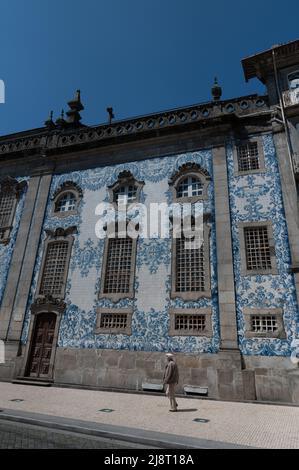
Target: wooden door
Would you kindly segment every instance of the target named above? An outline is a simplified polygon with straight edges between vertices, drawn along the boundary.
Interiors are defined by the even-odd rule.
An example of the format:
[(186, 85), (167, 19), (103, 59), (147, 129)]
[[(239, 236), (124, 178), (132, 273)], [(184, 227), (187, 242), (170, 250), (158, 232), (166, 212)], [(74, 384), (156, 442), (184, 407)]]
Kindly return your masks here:
[(35, 326), (31, 348), (30, 361), (29, 359), (28, 375), (32, 377), (48, 378), (50, 369), (50, 364), (52, 352), (55, 329), (56, 321), (56, 315), (51, 313), (45, 313), (37, 316)]

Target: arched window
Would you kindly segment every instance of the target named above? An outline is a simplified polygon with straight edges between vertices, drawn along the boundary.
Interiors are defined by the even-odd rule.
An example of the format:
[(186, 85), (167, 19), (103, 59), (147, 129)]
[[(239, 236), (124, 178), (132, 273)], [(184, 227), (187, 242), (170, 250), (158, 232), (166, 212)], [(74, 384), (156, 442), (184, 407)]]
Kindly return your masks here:
[(188, 176), (183, 179), (180, 182), (177, 188), (177, 198), (189, 197), (200, 196), (203, 194), (203, 184), (201, 180), (197, 177), (195, 176)]
[[(210, 287), (210, 227), (207, 222), (208, 218), (208, 214), (203, 214), (203, 232), (199, 235), (194, 233), (194, 238), (189, 239), (184, 232), (184, 221), (182, 221), (182, 226), (180, 232), (176, 233), (177, 228), (173, 227), (172, 242), (172, 277), (171, 298), (177, 297), (187, 301), (193, 301), (203, 297), (209, 298), (211, 294)], [(208, 172), (195, 163), (187, 163), (182, 166), (176, 174), (171, 178), (170, 183), (173, 197), (173, 201), (179, 204), (189, 204), (193, 205), (208, 198), (208, 188), (210, 177)], [(195, 219), (191, 218), (191, 230), (195, 231)]]
[(211, 179), (207, 171), (198, 165), (194, 163), (186, 163), (174, 174), (170, 181), (170, 185), (172, 192), (174, 201), (183, 202), (191, 202), (191, 203), (207, 199), (208, 197), (208, 187), (210, 179)]
[(116, 188), (114, 192), (114, 202), (118, 203), (129, 204), (137, 201), (137, 186), (134, 184), (128, 184), (126, 185), (122, 185)]
[(58, 199), (55, 206), (55, 212), (64, 212), (75, 211), (76, 207), (76, 202), (77, 202), (75, 194), (72, 192), (67, 192), (61, 195)]
[(139, 203), (141, 190), (144, 184), (144, 183), (136, 180), (130, 171), (124, 171), (119, 174), (117, 182), (108, 188), (110, 196), (110, 201), (117, 205), (118, 204), (131, 204), (137, 202)]
[(66, 217), (71, 215), (75, 215), (78, 213), (78, 209), (80, 201), (83, 196), (82, 190), (77, 184), (70, 181), (68, 181), (58, 188), (53, 197), (53, 214), (57, 217)]

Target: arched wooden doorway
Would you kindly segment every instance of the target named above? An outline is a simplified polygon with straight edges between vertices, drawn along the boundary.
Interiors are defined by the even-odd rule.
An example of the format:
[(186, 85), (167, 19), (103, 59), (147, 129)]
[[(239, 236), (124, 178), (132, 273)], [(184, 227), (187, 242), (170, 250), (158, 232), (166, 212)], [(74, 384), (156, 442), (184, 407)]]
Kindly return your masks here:
[(34, 330), (32, 337), (32, 341), (30, 349), (30, 356), (27, 369), (26, 376), (40, 378), (48, 378), (49, 376), (55, 331), (57, 314), (47, 312), (36, 315)]

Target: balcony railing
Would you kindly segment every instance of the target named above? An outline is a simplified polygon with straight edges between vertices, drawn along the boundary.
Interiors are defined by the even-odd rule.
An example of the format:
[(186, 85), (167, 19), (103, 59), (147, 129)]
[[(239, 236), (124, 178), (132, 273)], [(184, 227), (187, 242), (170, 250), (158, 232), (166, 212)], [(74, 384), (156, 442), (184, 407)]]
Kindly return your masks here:
[(287, 107), (293, 106), (299, 104), (299, 88), (297, 88), (293, 90), (288, 90), (284, 92), (283, 91), (283, 96), (284, 106)]

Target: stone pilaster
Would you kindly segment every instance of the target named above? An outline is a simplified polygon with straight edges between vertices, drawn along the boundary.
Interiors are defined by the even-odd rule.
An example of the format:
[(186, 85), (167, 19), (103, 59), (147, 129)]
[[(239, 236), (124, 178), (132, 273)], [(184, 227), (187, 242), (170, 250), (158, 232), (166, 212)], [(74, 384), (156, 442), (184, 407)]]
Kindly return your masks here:
[(299, 225), (298, 198), (296, 184), (291, 161), (288, 152), (286, 137), (284, 131), (276, 133), (274, 128), (274, 135), (273, 135), (279, 166), (283, 200), (286, 219), (288, 229), (289, 241), (292, 263), (294, 270), (295, 283), (297, 295), (297, 299), (299, 299), (299, 271), (299, 258)]
[(233, 264), (231, 225), (229, 203), (228, 178), (227, 173), (226, 153), (225, 145), (213, 148), (213, 167), (215, 195), (215, 211), (216, 233), (217, 255), (217, 264), (219, 307), (220, 323), (221, 349), (238, 349), (238, 343), (236, 317), (236, 311)]
[(51, 181), (51, 175), (47, 175), (41, 176), (32, 176), (30, 179), (26, 196), (15, 246), (11, 262), (2, 304), (0, 312), (0, 339), (15, 341), (19, 341), (22, 329), (23, 321), (27, 303), (40, 236), (49, 189)]
[(34, 268), (40, 240), (42, 227), (48, 198), (52, 175), (48, 174), (40, 177), (40, 182), (35, 204), (34, 211), (23, 262), (18, 284), (12, 312), (12, 316), (8, 334), (8, 340), (15, 341), (19, 341), (22, 331), (23, 323), (27, 305), (28, 298), (32, 281)]

